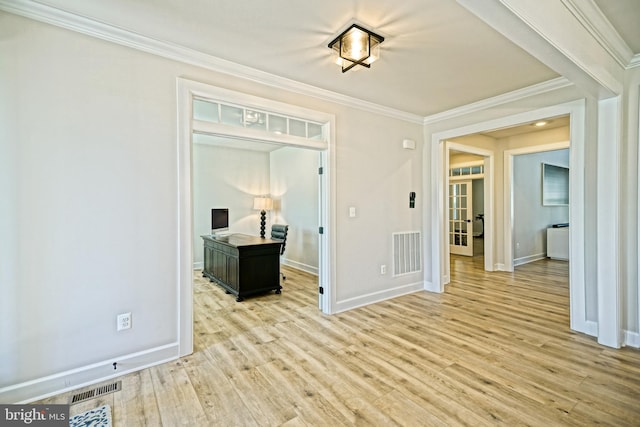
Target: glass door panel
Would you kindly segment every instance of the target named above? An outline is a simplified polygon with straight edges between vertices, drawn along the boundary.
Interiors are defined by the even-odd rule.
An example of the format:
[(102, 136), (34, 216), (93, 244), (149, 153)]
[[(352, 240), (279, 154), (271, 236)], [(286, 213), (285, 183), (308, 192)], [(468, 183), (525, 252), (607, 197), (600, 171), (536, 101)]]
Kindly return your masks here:
[(449, 184), (449, 231), (450, 253), (455, 254), (469, 256), (473, 256), (472, 219), (473, 213), (471, 212), (472, 202), (472, 194), (471, 187), (472, 181), (457, 181)]

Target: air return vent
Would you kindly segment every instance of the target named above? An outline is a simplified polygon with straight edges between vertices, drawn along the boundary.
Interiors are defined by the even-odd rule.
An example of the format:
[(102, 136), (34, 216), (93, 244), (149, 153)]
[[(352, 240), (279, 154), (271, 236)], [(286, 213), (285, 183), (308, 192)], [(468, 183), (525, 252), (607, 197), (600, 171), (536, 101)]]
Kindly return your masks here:
[(394, 266), (393, 275), (398, 276), (417, 272), (421, 271), (421, 236), (419, 231), (409, 232), (393, 233), (393, 268)]
[(99, 397), (111, 393), (116, 392), (121, 390), (121, 380), (116, 382), (112, 383), (89, 390), (73, 395), (70, 400), (69, 404), (76, 404), (81, 402)]

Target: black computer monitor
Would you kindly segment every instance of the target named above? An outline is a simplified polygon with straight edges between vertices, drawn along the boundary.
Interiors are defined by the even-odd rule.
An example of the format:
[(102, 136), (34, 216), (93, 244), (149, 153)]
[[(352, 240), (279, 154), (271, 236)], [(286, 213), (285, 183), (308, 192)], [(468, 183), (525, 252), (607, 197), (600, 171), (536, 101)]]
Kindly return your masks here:
[(227, 231), (229, 228), (229, 210), (226, 208), (213, 208), (211, 211), (211, 234), (223, 231)]

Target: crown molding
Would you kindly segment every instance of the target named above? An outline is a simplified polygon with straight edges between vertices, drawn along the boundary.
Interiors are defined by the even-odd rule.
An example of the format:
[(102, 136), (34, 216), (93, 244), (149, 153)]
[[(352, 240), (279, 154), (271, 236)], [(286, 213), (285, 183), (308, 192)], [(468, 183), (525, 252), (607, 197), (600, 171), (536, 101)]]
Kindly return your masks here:
[(532, 96), (568, 87), (574, 84), (564, 77), (559, 77), (554, 79), (510, 92), (452, 109), (439, 113), (425, 117), (423, 122), (425, 125), (477, 112), (508, 103), (516, 101)]
[(638, 67), (640, 66), (640, 54), (636, 54), (631, 60), (629, 65), (629, 69), (633, 68)]
[(93, 37), (180, 62), (204, 68), (213, 71), (245, 79), (276, 88), (366, 111), (421, 125), (425, 117), (419, 115), (384, 106), (313, 86), (229, 61), (178, 45), (152, 38), (121, 28), (37, 2), (26, 0), (0, 0), (0, 10), (70, 30)]
[(593, 0), (561, 0), (565, 6), (581, 24), (609, 54), (619, 64), (624, 68), (630, 68), (634, 57), (633, 52)]

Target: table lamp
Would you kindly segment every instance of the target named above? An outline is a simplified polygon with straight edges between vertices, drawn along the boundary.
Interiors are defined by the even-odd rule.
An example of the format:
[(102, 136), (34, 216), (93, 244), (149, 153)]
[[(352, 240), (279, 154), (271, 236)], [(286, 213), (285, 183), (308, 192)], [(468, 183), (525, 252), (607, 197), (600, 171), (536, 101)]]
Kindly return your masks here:
[(254, 197), (254, 204), (253, 208), (256, 210), (260, 210), (261, 219), (260, 226), (260, 237), (265, 239), (266, 210), (271, 210), (273, 206), (273, 200), (269, 197)]

